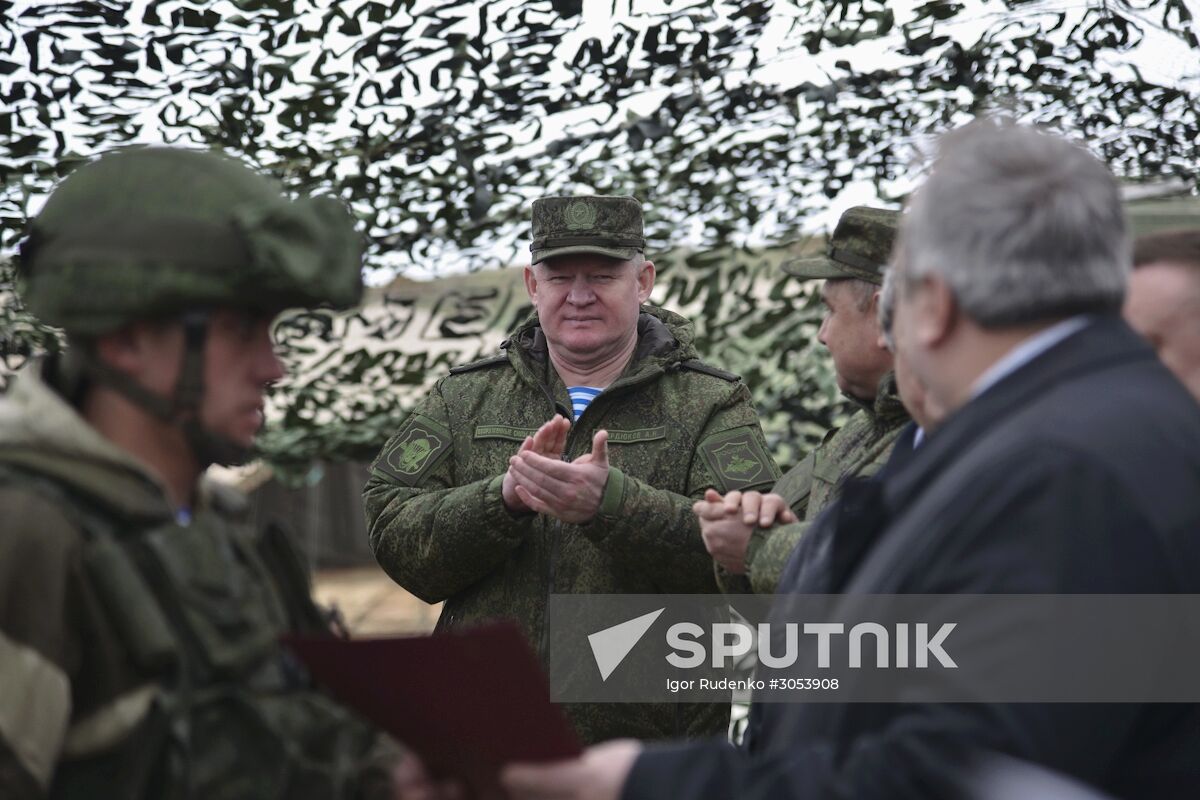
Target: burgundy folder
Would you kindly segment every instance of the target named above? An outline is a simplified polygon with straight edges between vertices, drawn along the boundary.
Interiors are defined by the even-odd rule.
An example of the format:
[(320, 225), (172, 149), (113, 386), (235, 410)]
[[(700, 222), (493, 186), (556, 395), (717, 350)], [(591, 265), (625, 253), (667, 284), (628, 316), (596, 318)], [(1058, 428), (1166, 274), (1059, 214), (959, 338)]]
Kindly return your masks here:
[(581, 753), (581, 743), (560, 708), (550, 702), (548, 684), (541, 666), (516, 624), (497, 623), (471, 629), (425, 636), (355, 639), (289, 635), (282, 641), (300, 657), (319, 686), (418, 754), (434, 776), (460, 778), (480, 793), (493, 794), (498, 768), (510, 762), (534, 762), (573, 758)]

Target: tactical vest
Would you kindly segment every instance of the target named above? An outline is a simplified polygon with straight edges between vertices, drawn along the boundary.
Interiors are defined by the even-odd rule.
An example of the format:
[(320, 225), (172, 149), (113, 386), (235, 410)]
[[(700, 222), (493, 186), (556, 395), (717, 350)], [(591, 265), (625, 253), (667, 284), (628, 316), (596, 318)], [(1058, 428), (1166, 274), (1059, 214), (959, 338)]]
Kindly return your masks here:
[[(119, 519), (59, 483), (0, 463), (0, 483), (27, 488), (53, 501), (82, 532), (84, 572), (136, 670), (160, 690), (148, 714), (126, 739), (103, 753), (59, 760), (50, 794), (52, 798), (174, 799), (325, 798), (362, 797), (360, 775), (377, 737), (372, 730), (312, 688), (303, 670), (277, 642), (282, 632), (329, 630), (309, 594), (304, 565), (285, 532), (271, 526), (259, 538), (216, 513), (202, 513), (187, 527), (172, 523), (147, 526)], [(78, 680), (87, 680), (86, 663)]]

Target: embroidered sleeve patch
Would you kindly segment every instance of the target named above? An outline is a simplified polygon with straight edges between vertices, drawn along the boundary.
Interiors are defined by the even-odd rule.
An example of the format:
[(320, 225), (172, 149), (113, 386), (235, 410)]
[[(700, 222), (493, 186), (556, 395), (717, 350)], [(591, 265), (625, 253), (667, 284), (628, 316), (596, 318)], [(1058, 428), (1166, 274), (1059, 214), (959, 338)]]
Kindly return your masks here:
[(399, 432), (388, 444), (376, 462), (375, 467), (408, 486), (418, 486), (425, 475), (447, 455), (451, 447), (451, 434), (441, 425), (426, 417), (414, 414), (404, 424)]
[(750, 428), (740, 428), (707, 437), (700, 445), (700, 449), (710, 469), (718, 481), (723, 492), (742, 489), (768, 481), (772, 473), (770, 459)]

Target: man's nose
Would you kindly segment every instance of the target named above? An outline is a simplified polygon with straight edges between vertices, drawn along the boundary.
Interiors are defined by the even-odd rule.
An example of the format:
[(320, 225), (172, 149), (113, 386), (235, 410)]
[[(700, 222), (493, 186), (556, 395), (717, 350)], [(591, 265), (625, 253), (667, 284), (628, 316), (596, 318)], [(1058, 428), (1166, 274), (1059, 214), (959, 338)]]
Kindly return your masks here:
[(256, 381), (265, 385), (272, 384), (286, 376), (286, 369), (278, 351), (269, 338), (264, 343), (260, 341), (255, 350), (254, 368)]
[(826, 339), (829, 320), (829, 316), (825, 315), (822, 319), (817, 338), (820, 343), (827, 347), (828, 345)]
[(567, 298), (568, 302), (574, 305), (587, 305), (595, 300), (595, 293), (585, 280), (577, 280), (573, 282)]

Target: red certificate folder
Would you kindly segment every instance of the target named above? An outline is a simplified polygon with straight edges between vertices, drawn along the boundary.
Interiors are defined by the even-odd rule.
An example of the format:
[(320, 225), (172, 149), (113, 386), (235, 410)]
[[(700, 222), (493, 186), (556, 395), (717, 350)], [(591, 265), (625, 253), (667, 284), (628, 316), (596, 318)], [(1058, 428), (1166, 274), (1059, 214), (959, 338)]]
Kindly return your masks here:
[(561, 710), (550, 702), (547, 678), (519, 628), (512, 623), (497, 623), (471, 629), (424, 636), (349, 640), (330, 637), (287, 636), (283, 642), (299, 656), (316, 682), (337, 699), (417, 753), (433, 775), (460, 778), (478, 791), (493, 788), (499, 768), (506, 763), (548, 761), (575, 757), (581, 753), (580, 741)]

